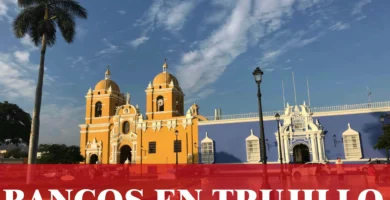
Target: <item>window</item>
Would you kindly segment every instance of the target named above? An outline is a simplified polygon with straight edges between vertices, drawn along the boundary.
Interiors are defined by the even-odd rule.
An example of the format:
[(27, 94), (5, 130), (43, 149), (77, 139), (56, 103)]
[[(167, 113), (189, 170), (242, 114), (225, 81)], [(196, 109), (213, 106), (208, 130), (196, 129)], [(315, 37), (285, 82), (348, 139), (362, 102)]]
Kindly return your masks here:
[(350, 124), (348, 124), (348, 129), (342, 134), (343, 138), (344, 151), (346, 160), (347, 159), (361, 159), (362, 157), (362, 151), (360, 141), (360, 136), (358, 132), (354, 130), (350, 127)]
[(208, 137), (208, 133), (206, 131), (206, 136), (201, 142), (201, 162), (205, 164), (210, 164), (214, 163), (214, 141)]
[(95, 106), (95, 117), (101, 117), (102, 115), (102, 104), (100, 101), (96, 103)]
[(250, 136), (246, 138), (246, 146), (247, 158), (247, 162), (259, 162), (260, 160), (260, 149), (259, 138), (253, 134), (253, 130), (251, 130), (251, 132)]
[(156, 143), (154, 140), (153, 142), (149, 142), (149, 146), (148, 153), (151, 154), (155, 154), (156, 152)]
[(130, 130), (130, 125), (128, 121), (125, 121), (122, 126), (122, 130), (123, 134), (128, 134)]
[(250, 162), (259, 162), (260, 160), (260, 155), (259, 140), (248, 140), (246, 141), (247, 145), (247, 161)]
[(208, 141), (210, 142), (202, 142), (201, 145), (201, 153), (202, 163), (207, 164), (212, 164), (214, 161), (214, 142), (212, 141)]
[(164, 111), (164, 98), (162, 96), (158, 96), (157, 99), (157, 111), (159, 112)]
[(174, 152), (176, 153), (177, 152), (181, 152), (182, 150), (182, 145), (181, 140), (174, 140)]

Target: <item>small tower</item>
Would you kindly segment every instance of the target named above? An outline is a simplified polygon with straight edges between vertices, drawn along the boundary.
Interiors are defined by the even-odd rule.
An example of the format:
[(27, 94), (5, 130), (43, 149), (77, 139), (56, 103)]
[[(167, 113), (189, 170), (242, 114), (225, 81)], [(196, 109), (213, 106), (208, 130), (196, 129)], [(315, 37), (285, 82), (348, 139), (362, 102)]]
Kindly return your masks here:
[(177, 116), (184, 116), (184, 94), (181, 89), (178, 81), (175, 76), (174, 76), (167, 71), (168, 66), (166, 58), (163, 65), (162, 64), (163, 71), (153, 78), (153, 82), (149, 84), (146, 90), (146, 112), (148, 119), (164, 119), (171, 118)]

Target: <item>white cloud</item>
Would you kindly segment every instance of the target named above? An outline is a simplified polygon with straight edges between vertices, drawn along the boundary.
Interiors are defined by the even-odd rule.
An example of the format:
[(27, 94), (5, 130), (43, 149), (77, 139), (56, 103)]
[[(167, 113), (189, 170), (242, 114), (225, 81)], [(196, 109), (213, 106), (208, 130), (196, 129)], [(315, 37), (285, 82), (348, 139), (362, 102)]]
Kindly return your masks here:
[(346, 29), (350, 27), (350, 24), (341, 22), (340, 21), (330, 27), (330, 30), (335, 31), (345, 30)]
[(289, 59), (284, 62), (288, 63), (292, 61), (293, 60)]
[(12, 22), (12, 18), (9, 14), (9, 11), (12, 10), (11, 7), (16, 7), (17, 3), (17, 1), (15, 0), (0, 0), (0, 21), (1, 21), (5, 19), (9, 22)]
[(163, 27), (169, 31), (176, 32), (182, 29), (189, 15), (194, 9), (196, 7), (197, 1), (195, 0), (155, 0), (151, 6), (145, 14), (137, 21), (135, 25), (147, 26), (145, 33), (152, 30), (156, 27)]
[(125, 15), (126, 13), (126, 11), (122, 10), (118, 10), (118, 13), (122, 15)]
[(367, 16), (363, 15), (361, 16), (356, 18), (356, 20), (360, 21), (361, 20), (367, 18)]
[(372, 2), (372, 0), (360, 0), (359, 2), (355, 4), (354, 8), (352, 10), (351, 15), (357, 15), (362, 14), (362, 11), (363, 7)]
[(81, 107), (75, 106), (71, 104), (63, 104), (59, 105), (55, 104), (42, 105), (41, 116), (40, 143), (63, 143), (69, 145), (79, 145), (79, 129), (78, 125), (84, 123), (83, 119), (85, 116), (85, 107)]
[(105, 45), (109, 47), (107, 48), (102, 50), (96, 53), (97, 56), (101, 55), (105, 55), (119, 53), (123, 52), (123, 50), (119, 49), (119, 47), (112, 44), (105, 38), (102, 39), (102, 40)]
[(0, 95), (4, 98), (8, 98), (12, 99), (17, 98), (26, 98), (31, 100), (34, 95), (35, 87), (35, 77), (30, 74), (37, 75), (31, 72), (36, 72), (37, 66), (34, 66), (28, 63), (17, 63), (15, 60), (16, 58), (9, 54), (0, 53)]
[(216, 24), (221, 22), (222, 21), (228, 16), (229, 12), (228, 10), (224, 9), (221, 10), (216, 12), (213, 12), (212, 14), (206, 18), (205, 19), (205, 23), (208, 24)]
[(289, 70), (293, 68), (291, 67), (285, 67), (287, 68), (283, 68), (283, 70)]
[(262, 66), (263, 67), (265, 67), (269, 65), (273, 62), (280, 56), (292, 49), (302, 47), (307, 45), (315, 41), (322, 36), (322, 32), (318, 33), (314, 36), (309, 37), (305, 36), (310, 32), (306, 31), (299, 31), (295, 33), (291, 33), (290, 31), (284, 31), (282, 32), (273, 36), (275, 37), (267, 41), (268, 42), (264, 44), (265, 53), (261, 58), (258, 64)]
[(15, 50), (14, 55), (16, 59), (19, 63), (25, 64), (29, 62), (29, 59), (30, 53), (26, 51), (16, 51)]
[[(321, 0), (282, 0), (278, 1), (272, 0), (255, 0), (253, 1), (231, 1), (235, 3), (230, 14), (219, 28), (212, 32), (210, 36), (196, 45), (197, 47), (189, 52), (183, 54), (177, 69), (178, 76), (181, 81), (181, 86), (190, 96), (198, 93), (215, 81), (222, 75), (228, 65), (237, 57), (247, 51), (248, 45), (256, 45), (261, 38), (279, 29), (288, 22), (295, 10), (293, 8), (294, 3), (302, 4), (301, 10), (317, 4)], [(287, 40), (285, 44), (276, 49), (269, 49), (265, 55), (264, 59), (274, 59), (289, 49), (306, 45), (316, 40), (319, 36), (304, 37), (306, 34), (295, 34), (291, 39)]]
[(143, 36), (142, 36), (138, 38), (133, 40), (133, 41), (130, 42), (130, 45), (134, 48), (136, 48), (140, 45), (144, 43), (149, 40), (149, 37)]
[(20, 41), (22, 45), (30, 49), (27, 50), (31, 51), (38, 50), (38, 49), (33, 43), (31, 40), (31, 37), (29, 35), (25, 35), (25, 37), (21, 38)]

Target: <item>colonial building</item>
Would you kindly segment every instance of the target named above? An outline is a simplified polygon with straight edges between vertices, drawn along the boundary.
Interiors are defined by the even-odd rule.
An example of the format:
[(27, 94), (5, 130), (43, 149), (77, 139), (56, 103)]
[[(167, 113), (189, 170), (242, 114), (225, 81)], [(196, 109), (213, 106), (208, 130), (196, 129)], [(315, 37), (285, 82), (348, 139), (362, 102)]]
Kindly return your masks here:
[(167, 63), (164, 63), (162, 72), (157, 75), (147, 86), (146, 91), (146, 110), (145, 115), (141, 113), (137, 105), (132, 105), (129, 92), (127, 95), (122, 94), (119, 86), (111, 78), (111, 71), (107, 69), (104, 79), (97, 83), (94, 89), (90, 88), (86, 96), (86, 113), (85, 124), (80, 125), (80, 148), (82, 153), (86, 159), (86, 163), (103, 163), (117, 164), (121, 163), (168, 164), (176, 163), (176, 151), (178, 155), (178, 163), (182, 164), (187, 163), (198, 163), (198, 149), (195, 145), (198, 139), (198, 118), (202, 118), (198, 113), (198, 108), (196, 104), (192, 105), (185, 113), (184, 106), (184, 94), (180, 87), (179, 83), (175, 77), (167, 71), (168, 67)]
[[(385, 151), (376, 150), (372, 147), (376, 144), (379, 135), (383, 134), (382, 125), (379, 119), (381, 115), (390, 112), (390, 102), (377, 102), (377, 103), (311, 108), (305, 104), (292, 106), (287, 103), (284, 110), (275, 112), (264, 112), (264, 124), (267, 159), (268, 163), (280, 163), (280, 155), (284, 163), (292, 162), (296, 163), (334, 161), (339, 157), (346, 162), (365, 162), (369, 159), (382, 158), (386, 157)], [(220, 115), (221, 111), (217, 110), (215, 116), (207, 117), (208, 121), (199, 121), (199, 139), (200, 163), (260, 163), (260, 131), (258, 114), (254, 113), (235, 115)], [(276, 112), (281, 115), (279, 124), (275, 117)], [(279, 149), (279, 136), (278, 129), (280, 133), (281, 153)]]

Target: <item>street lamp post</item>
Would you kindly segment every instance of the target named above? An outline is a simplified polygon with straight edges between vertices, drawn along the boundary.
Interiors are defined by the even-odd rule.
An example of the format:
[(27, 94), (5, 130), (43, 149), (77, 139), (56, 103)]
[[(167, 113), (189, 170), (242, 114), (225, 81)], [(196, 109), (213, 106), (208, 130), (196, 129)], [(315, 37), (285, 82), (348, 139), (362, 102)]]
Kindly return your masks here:
[(176, 139), (175, 142), (174, 149), (176, 153), (176, 168), (175, 166), (176, 170), (176, 177), (178, 174), (178, 146), (179, 148), (178, 143), (178, 137), (179, 133), (178, 130), (175, 130)]
[(261, 96), (260, 85), (262, 81), (262, 77), (263, 73), (259, 67), (258, 67), (254, 70), (253, 74), (255, 79), (255, 81), (258, 87), (258, 93), (257, 91), (258, 101), (259, 117), (260, 129), (261, 155), (261, 160), (263, 164), (267, 164), (267, 160), (265, 144), (264, 128), (263, 123), (263, 116), (262, 109)]
[(260, 139), (261, 145), (260, 143), (261, 155), (261, 159), (263, 166), (263, 183), (262, 188), (266, 189), (270, 188), (269, 184), (268, 184), (267, 165), (266, 167), (267, 161), (267, 157), (265, 145), (264, 127), (263, 118), (262, 107), (261, 100), (261, 96), (260, 85), (262, 81), (262, 77), (263, 73), (259, 67), (258, 67), (254, 70), (253, 74), (256, 83), (258, 87), (257, 97), (258, 97), (259, 120), (260, 126)]
[(280, 126), (279, 128), (280, 121), (280, 117), (279, 113), (276, 113), (275, 117), (277, 122), (278, 136), (278, 142), (279, 154), (280, 164), (281, 174), (282, 180), (284, 176), (283, 163), (283, 159), (281, 145)]
[(179, 133), (177, 129), (175, 132), (176, 137), (175, 144), (174, 149), (175, 147), (176, 157), (176, 165), (178, 165), (178, 135)]

